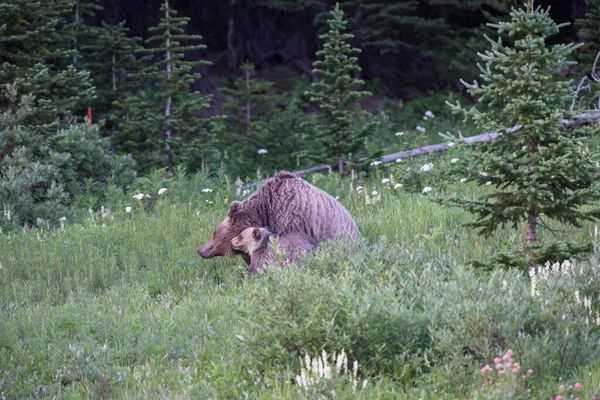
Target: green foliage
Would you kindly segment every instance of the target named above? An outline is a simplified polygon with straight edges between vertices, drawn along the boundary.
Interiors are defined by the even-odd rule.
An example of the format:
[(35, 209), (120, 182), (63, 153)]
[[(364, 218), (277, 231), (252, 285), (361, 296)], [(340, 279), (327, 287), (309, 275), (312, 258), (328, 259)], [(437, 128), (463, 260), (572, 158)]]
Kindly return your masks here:
[(600, 86), (597, 77), (597, 68), (595, 71), (593, 66), (598, 64), (596, 57), (600, 51), (600, 1), (596, 0), (586, 0), (588, 10), (584, 18), (575, 21), (580, 27), (579, 34), (582, 38), (584, 42), (584, 46), (580, 48), (581, 51), (577, 57), (579, 65), (583, 70), (582, 76), (576, 91), (577, 96), (573, 101), (573, 109), (576, 103), (579, 109), (587, 110), (600, 108)]
[(302, 99), (302, 81), (299, 76), (289, 80), (286, 71), (277, 71), (286, 73), (285, 77), (274, 76), (273, 80), (278, 80), (280, 84), (277, 88), (273, 82), (256, 77), (258, 73), (253, 64), (246, 62), (241, 66), (244, 75), (236, 80), (230, 85), (219, 89), (232, 98), (222, 105), (227, 127), (218, 138), (220, 147), (227, 155), (225, 167), (229, 174), (244, 176), (259, 169), (268, 173), (284, 169), (297, 169), (300, 165), (297, 157), (290, 156), (300, 149), (310, 137), (313, 121), (305, 118), (304, 107), (306, 103)]
[[(149, 65), (137, 73), (136, 77), (149, 85), (143, 96), (138, 96), (139, 105), (135, 107), (140, 114), (132, 116), (145, 126), (142, 137), (134, 143), (150, 147), (143, 155), (144, 159), (140, 162), (140, 169), (146, 172), (153, 168), (164, 166), (173, 167), (185, 161), (190, 164), (190, 159), (201, 160), (212, 153), (214, 146), (214, 134), (208, 130), (210, 121), (198, 118), (197, 114), (200, 110), (209, 106), (210, 95), (202, 95), (198, 92), (190, 92), (191, 87), (201, 74), (192, 71), (193, 67), (211, 64), (206, 61), (189, 61), (184, 58), (189, 51), (198, 51), (207, 47), (202, 44), (190, 44), (202, 40), (201, 35), (189, 35), (184, 32), (189, 21), (189, 17), (177, 17), (177, 12), (169, 5), (169, 1), (165, 0), (160, 7), (162, 17), (158, 25), (149, 29), (153, 35), (144, 41), (149, 47), (143, 51), (149, 55)], [(193, 141), (195, 145), (188, 151), (184, 146)], [(127, 140), (131, 141), (135, 139), (128, 136)]]
[(357, 101), (362, 97), (369, 96), (371, 92), (355, 90), (357, 86), (364, 85), (364, 81), (354, 78), (353, 73), (361, 70), (357, 63), (357, 58), (351, 55), (361, 52), (346, 42), (354, 36), (349, 33), (344, 33), (347, 22), (343, 19), (343, 13), (336, 2), (336, 7), (331, 13), (331, 17), (328, 21), (329, 31), (319, 37), (324, 41), (323, 50), (318, 51), (316, 55), (324, 58), (313, 63), (313, 73), (321, 78), (312, 84), (314, 92), (306, 92), (310, 97), (310, 101), (316, 103), (321, 111), (310, 151), (312, 156), (329, 163), (336, 162), (339, 173), (343, 173), (345, 160), (350, 160), (352, 156), (364, 150), (366, 136), (372, 126), (368, 121), (364, 121), (357, 127), (354, 122), (358, 120), (368, 119), (365, 112), (357, 107)]
[[(546, 38), (557, 33), (561, 27), (553, 22), (548, 12), (527, 5), (527, 9), (512, 10), (511, 21), (494, 25), (501, 37), (496, 41), (488, 39), (493, 48), (480, 55), (486, 66), (480, 66), (483, 84), (463, 82), (480, 103), (488, 107), (484, 112), (476, 108), (466, 109), (459, 104), (451, 105), (454, 113), (460, 113), (472, 121), (484, 132), (501, 132), (502, 136), (481, 146), (468, 161), (459, 165), (468, 171), (468, 178), (482, 185), (492, 185), (496, 190), (477, 200), (448, 200), (450, 204), (461, 206), (477, 216), (471, 225), (487, 236), (508, 223), (516, 229), (520, 222), (527, 221), (527, 255), (530, 264), (536, 263), (535, 251), (544, 246), (537, 242), (537, 227), (546, 225), (544, 218), (553, 219), (577, 227), (581, 226), (581, 221), (592, 220), (600, 216), (600, 211), (583, 208), (599, 199), (600, 193), (594, 181), (598, 170), (593, 160), (593, 154), (585, 143), (596, 128), (564, 126), (563, 122), (568, 116), (566, 100), (572, 89), (572, 82), (560, 80), (556, 71), (566, 69), (571, 63), (566, 58), (576, 47), (571, 44), (546, 47)], [(547, 258), (541, 261), (565, 259), (565, 251), (551, 252), (547, 248), (537, 252)]]
[(61, 224), (73, 213), (70, 206), (73, 197), (81, 192), (84, 181), (109, 182), (118, 185), (129, 184), (135, 176), (132, 170), (134, 163), (130, 156), (118, 159), (109, 155), (107, 144), (98, 137), (98, 129), (87, 124), (72, 124), (65, 128), (46, 127), (35, 124), (37, 117), (32, 96), (18, 97), (16, 86), (7, 85), (7, 99), (10, 109), (0, 117), (0, 148), (2, 149), (0, 161), (0, 201), (4, 208), (4, 214), (0, 218), (0, 227), (4, 230), (10, 230), (23, 225)]
[[(87, 71), (78, 71), (72, 63), (79, 53), (73, 47), (73, 29), (66, 19), (71, 15), (73, 3), (69, 0), (60, 0), (51, 2), (11, 0), (2, 4), (2, 12), (0, 12), (0, 26), (3, 27), (0, 52), (0, 82), (17, 82), (22, 93), (31, 93), (35, 96), (34, 103), (37, 109), (38, 124), (52, 123), (62, 119), (66, 125), (80, 109), (96, 95)], [(3, 101), (0, 105), (3, 109), (7, 104)]]
[[(108, 114), (104, 128), (111, 139), (111, 148), (112, 152), (121, 151), (119, 137), (116, 132), (119, 128), (119, 123), (125, 126), (127, 122), (127, 115), (131, 115), (131, 110), (127, 108), (126, 99), (140, 84), (131, 78), (131, 74), (137, 72), (141, 67), (141, 63), (136, 54), (142, 47), (138, 44), (139, 38), (131, 38), (127, 36), (129, 30), (125, 26), (125, 20), (115, 25), (110, 25), (102, 21), (102, 26), (95, 29), (85, 37), (87, 42), (81, 45), (87, 59), (85, 65), (87, 70), (91, 72), (98, 97), (93, 104), (95, 114), (103, 116)], [(134, 98), (130, 97), (129, 102)]]
[[(290, 398), (337, 394), (338, 398), (503, 398), (546, 398), (557, 395), (558, 384), (583, 383), (582, 398), (598, 393), (596, 375), (600, 333), (597, 318), (600, 285), (597, 253), (588, 261), (542, 267), (533, 279), (516, 271), (481, 272), (463, 265), (471, 259), (483, 259), (516, 238), (511, 231), (500, 232), (493, 240), (477, 242), (460, 222), (471, 218), (464, 210), (444, 208), (421, 195), (394, 191), (375, 181), (341, 179), (335, 174), (306, 178), (340, 199), (356, 218), (365, 244), (349, 253), (344, 243), (329, 243), (302, 260), (306, 268), (270, 269), (262, 278), (246, 278), (239, 259), (200, 260), (194, 252), (222, 219), (235, 195), (226, 177), (199, 173), (187, 176), (182, 170), (154, 172), (128, 193), (114, 193), (109, 207), (76, 210), (74, 219), (60, 229), (29, 229), (0, 236), (0, 283), (0, 356), (2, 389), (8, 399), (36, 396), (75, 398), (88, 397), (130, 398), (141, 396), (255, 398)], [(305, 356), (339, 353), (341, 347), (348, 356), (347, 372), (337, 373), (306, 388), (295, 380), (306, 366)], [(507, 352), (511, 348), (525, 378), (509, 371), (481, 374), (481, 368)], [(472, 184), (456, 184), (448, 189), (459, 197), (480, 196), (482, 189)], [(378, 189), (382, 199), (369, 205), (351, 185)], [(582, 236), (594, 235), (592, 224), (582, 229)], [(355, 388), (352, 369), (354, 361), (359, 361)], [(142, 200), (132, 197), (142, 192)]]

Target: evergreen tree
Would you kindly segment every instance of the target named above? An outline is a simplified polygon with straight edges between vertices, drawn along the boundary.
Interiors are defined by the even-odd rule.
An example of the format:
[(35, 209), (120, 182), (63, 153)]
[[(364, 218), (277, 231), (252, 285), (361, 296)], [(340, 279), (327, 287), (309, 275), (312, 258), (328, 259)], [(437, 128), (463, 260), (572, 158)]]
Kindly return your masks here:
[(118, 129), (119, 117), (117, 110), (121, 108), (126, 98), (131, 95), (132, 90), (139, 88), (140, 82), (131, 78), (131, 74), (138, 72), (141, 67), (141, 61), (136, 57), (136, 53), (140, 51), (142, 47), (138, 44), (139, 38), (127, 37), (128, 29), (123, 21), (116, 25), (110, 25), (102, 21), (102, 26), (94, 31), (95, 38), (88, 38), (89, 44), (81, 46), (88, 59), (85, 64), (86, 68), (91, 72), (98, 96), (94, 103), (94, 112), (101, 116), (108, 116), (105, 126), (111, 138), (111, 148), (113, 152), (117, 151), (117, 139), (116, 130)]
[[(160, 9), (163, 16), (157, 26), (149, 29), (154, 35), (146, 40), (146, 44), (151, 46), (144, 51), (154, 57), (150, 65), (141, 70), (136, 76), (144, 82), (151, 82), (155, 95), (150, 97), (147, 129), (146, 134), (155, 146), (154, 150), (164, 155), (163, 165), (171, 167), (181, 162), (184, 150), (181, 144), (194, 140), (202, 140), (208, 147), (214, 136), (206, 129), (208, 121), (199, 119), (197, 115), (201, 109), (209, 107), (210, 95), (203, 96), (198, 92), (190, 93), (190, 89), (196, 80), (200, 78), (200, 74), (192, 71), (193, 66), (210, 65), (208, 61), (189, 61), (184, 58), (187, 52), (205, 49), (204, 44), (191, 44), (185, 45), (181, 42), (199, 42), (203, 36), (186, 34), (184, 31), (190, 18), (177, 16), (177, 12), (169, 5), (169, 0), (165, 0)], [(162, 165), (151, 165), (150, 167), (158, 167)]]
[(530, 265), (550, 260), (569, 257), (584, 248), (565, 242), (553, 242), (542, 246), (538, 240), (538, 226), (546, 226), (545, 218), (579, 227), (582, 221), (591, 220), (600, 216), (600, 210), (586, 210), (583, 206), (592, 204), (600, 198), (600, 192), (594, 181), (598, 172), (589, 150), (585, 144), (586, 138), (594, 128), (586, 127), (565, 127), (562, 121), (568, 117), (568, 97), (572, 89), (572, 81), (562, 81), (557, 71), (564, 71), (571, 64), (566, 57), (577, 47), (571, 44), (547, 47), (545, 39), (557, 33), (563, 25), (556, 25), (547, 12), (530, 4), (524, 9), (512, 9), (510, 21), (491, 25), (501, 35), (497, 41), (488, 39), (492, 48), (480, 56), (486, 65), (480, 66), (482, 83), (465, 84), (469, 92), (487, 108), (484, 112), (475, 107), (466, 109), (458, 103), (452, 106), (454, 113), (461, 113), (485, 132), (497, 131), (503, 133), (500, 137), (482, 146), (468, 165), (469, 179), (481, 185), (492, 185), (496, 189), (476, 201), (453, 199), (449, 203), (463, 207), (476, 216), (475, 221), (469, 225), (480, 229), (481, 234), (489, 235), (502, 226), (510, 224), (516, 229), (519, 223), (526, 223), (527, 261)]
[(267, 119), (274, 111), (274, 107), (271, 94), (273, 83), (265, 80), (253, 78), (251, 73), (255, 68), (254, 64), (247, 61), (240, 66), (243, 73), (243, 77), (235, 80), (231, 88), (225, 87), (219, 89), (224, 93), (232, 96), (232, 100), (222, 104), (222, 107), (228, 115), (228, 119), (231, 126), (234, 130), (239, 132), (243, 131), (248, 139), (251, 135), (251, 128), (253, 120), (259, 119)]
[(86, 19), (90, 19), (94, 17), (98, 11), (104, 10), (102, 6), (96, 4), (96, 0), (73, 0), (73, 7), (71, 21), (67, 26), (68, 31), (70, 31), (74, 51), (72, 63), (75, 69), (86, 69), (85, 62), (80, 66), (80, 60), (78, 56), (81, 54), (84, 47), (84, 43), (88, 40), (93, 39), (100, 33), (101, 28), (91, 26), (86, 23)]
[(581, 27), (579, 33), (584, 41), (586, 46), (589, 51), (589, 61), (592, 61), (598, 52), (600, 52), (600, 0), (586, 0), (586, 2), (588, 9), (584, 19), (577, 20), (577, 22)]
[(318, 131), (315, 135), (316, 142), (314, 150), (321, 149), (321, 154), (317, 155), (320, 159), (329, 162), (336, 160), (339, 173), (343, 173), (345, 160), (359, 152), (365, 150), (365, 139), (370, 126), (369, 122), (359, 129), (354, 122), (359, 115), (364, 113), (356, 104), (361, 97), (371, 96), (371, 92), (355, 90), (355, 88), (364, 85), (364, 81), (353, 77), (354, 73), (361, 70), (357, 63), (357, 58), (351, 55), (361, 52), (346, 42), (354, 36), (349, 33), (344, 33), (346, 22), (343, 17), (343, 12), (337, 3), (328, 22), (329, 28), (328, 32), (319, 37), (325, 41), (322, 49), (315, 54), (324, 59), (313, 62), (313, 73), (321, 78), (312, 84), (314, 92), (307, 92), (311, 101), (317, 104), (321, 111), (319, 122)]
[(0, 201), (3, 205), (3, 215), (0, 215), (0, 229), (6, 231), (24, 225), (58, 225), (63, 217), (68, 218), (72, 213), (72, 205), (74, 197), (81, 193), (86, 180), (101, 183), (110, 182), (117, 185), (126, 185), (132, 182), (135, 177), (133, 160), (130, 156), (117, 159), (109, 154), (109, 144), (99, 138), (97, 127), (85, 123), (72, 123), (66, 128), (57, 129), (52, 126), (41, 126), (37, 124), (38, 118), (33, 96), (29, 95), (19, 97), (16, 85), (6, 85), (6, 100), (9, 109), (0, 116)]
[(587, 0), (588, 10), (584, 18), (576, 21), (581, 27), (579, 33), (584, 42), (585, 51), (578, 53), (578, 61), (583, 70), (583, 76), (579, 86), (578, 97), (575, 101), (584, 109), (600, 109), (600, 83), (597, 76), (600, 60), (596, 62), (594, 71), (594, 63), (600, 51), (600, 0)]
[[(88, 72), (76, 70), (72, 62), (77, 53), (72, 44), (73, 32), (66, 20), (73, 12), (71, 0), (58, 0), (50, 2), (19, 0), (9, 0), (0, 4), (0, 26), (3, 32), (0, 38), (0, 82), (17, 82), (22, 93), (33, 93), (37, 110), (38, 123), (49, 123), (62, 120), (67, 124), (73, 121), (73, 115), (95, 96)], [(0, 104), (0, 108), (7, 106), (5, 102)]]

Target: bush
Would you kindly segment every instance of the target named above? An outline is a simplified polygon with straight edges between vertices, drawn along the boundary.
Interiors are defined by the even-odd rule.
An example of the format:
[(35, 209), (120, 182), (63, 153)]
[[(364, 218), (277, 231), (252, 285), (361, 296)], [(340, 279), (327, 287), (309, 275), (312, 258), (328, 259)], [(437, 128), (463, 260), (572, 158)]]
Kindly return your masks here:
[(17, 102), (17, 91), (15, 86), (8, 85), (7, 97), (12, 110), (2, 114), (0, 118), (0, 147), (2, 154), (0, 161), (0, 201), (3, 205), (3, 215), (0, 215), (0, 229), (11, 230), (18, 226), (27, 225), (57, 225), (72, 214), (71, 204), (74, 196), (83, 192), (86, 187), (100, 187), (96, 184), (109, 182), (118, 185), (124, 185), (132, 182), (135, 177), (133, 170), (134, 162), (130, 156), (117, 158), (110, 155), (108, 143), (99, 138), (97, 127), (85, 124), (73, 124), (66, 128), (57, 129), (55, 125), (45, 126), (34, 125), (35, 110), (31, 108), (32, 96), (24, 96)]

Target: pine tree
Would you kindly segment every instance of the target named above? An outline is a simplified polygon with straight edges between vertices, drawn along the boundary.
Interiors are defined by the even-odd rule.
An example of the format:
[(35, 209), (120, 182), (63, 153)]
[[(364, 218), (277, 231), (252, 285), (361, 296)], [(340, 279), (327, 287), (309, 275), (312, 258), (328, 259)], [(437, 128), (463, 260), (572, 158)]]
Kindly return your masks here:
[(545, 218), (578, 227), (585, 221), (600, 217), (600, 210), (586, 210), (583, 206), (592, 204), (600, 198), (600, 193), (594, 181), (598, 171), (585, 141), (593, 127), (565, 127), (562, 121), (568, 117), (568, 97), (572, 90), (572, 81), (563, 81), (556, 71), (565, 71), (571, 63), (566, 58), (577, 47), (571, 44), (547, 47), (545, 39), (557, 33), (564, 24), (558, 25), (552, 20), (547, 10), (533, 9), (533, 4), (528, 4), (525, 9), (512, 9), (510, 21), (492, 25), (501, 37), (496, 41), (489, 39), (492, 48), (479, 56), (485, 64), (480, 67), (482, 83), (464, 84), (471, 95), (487, 108), (484, 112), (475, 107), (468, 109), (459, 104), (451, 105), (454, 112), (463, 114), (467, 120), (471, 120), (484, 132), (502, 132), (501, 136), (479, 148), (468, 166), (469, 179), (481, 185), (492, 185), (495, 189), (477, 201), (455, 199), (447, 202), (463, 207), (475, 215), (475, 221), (469, 225), (478, 228), (483, 235), (490, 235), (500, 227), (509, 224), (516, 229), (521, 222), (526, 224), (527, 262), (531, 265), (548, 260), (555, 261), (559, 258), (569, 257), (584, 248), (567, 242), (553, 242), (543, 245), (539, 242), (538, 227), (547, 226)]
[(71, 32), (70, 40), (72, 41), (72, 45), (75, 52), (73, 55), (72, 64), (76, 69), (86, 69), (85, 62), (84, 60), (81, 67), (80, 62), (79, 56), (82, 52), (85, 46), (84, 43), (89, 40), (93, 40), (100, 33), (101, 29), (87, 24), (86, 19), (94, 18), (97, 12), (103, 10), (102, 6), (96, 4), (96, 0), (73, 0), (73, 7), (71, 20), (69, 24), (67, 24), (66, 29)]
[(133, 73), (138, 72), (142, 65), (136, 55), (141, 49), (138, 38), (127, 36), (129, 30), (125, 26), (125, 20), (115, 25), (110, 25), (102, 21), (102, 26), (94, 30), (94, 38), (88, 38), (88, 44), (82, 46), (82, 50), (88, 59), (85, 63), (85, 67), (92, 73), (93, 79), (97, 94), (97, 98), (93, 103), (95, 113), (101, 116), (106, 116), (107, 120), (105, 126), (111, 138), (111, 147), (113, 152), (117, 151), (117, 139), (116, 132), (120, 119), (117, 112), (127, 97), (131, 95), (132, 90), (139, 88), (140, 83), (131, 77)]
[(117, 185), (126, 185), (131, 183), (135, 177), (133, 159), (129, 156), (117, 159), (109, 154), (109, 144), (99, 138), (97, 126), (90, 126), (87, 122), (70, 124), (67, 128), (58, 129), (54, 126), (42, 126), (37, 124), (38, 119), (33, 95), (18, 96), (18, 85), (8, 84), (5, 91), (8, 110), (0, 115), (0, 201), (3, 205), (3, 215), (0, 215), (0, 230), (10, 230), (23, 225), (58, 225), (63, 217), (68, 218), (72, 213), (72, 205), (74, 197), (81, 193), (85, 182), (90, 180), (100, 183), (110, 182)]
[(588, 10), (584, 19), (577, 20), (577, 24), (581, 27), (579, 33), (584, 42), (584, 50), (579, 53), (577, 58), (579, 63), (583, 70), (578, 92), (578, 96), (575, 100), (574, 105), (579, 103), (579, 108), (588, 109), (600, 109), (600, 83), (597, 76), (600, 65), (600, 59), (596, 59), (600, 53), (600, 0), (587, 0)]
[(577, 20), (577, 24), (581, 26), (579, 33), (582, 37), (588, 50), (590, 55), (588, 58), (591, 63), (598, 52), (600, 52), (600, 0), (586, 0), (586, 2), (588, 9), (584, 19)]
[[(63, 121), (67, 124), (73, 121), (73, 115), (84, 107), (95, 95), (88, 71), (77, 71), (72, 62), (77, 53), (73, 46), (73, 31), (66, 22), (73, 10), (71, 0), (58, 0), (50, 2), (21, 0), (9, 0), (0, 4), (0, 26), (3, 32), (0, 38), (0, 82), (17, 82), (22, 93), (33, 93), (37, 110), (38, 123), (43, 124)], [(0, 103), (0, 108), (6, 107), (6, 103)]]
[(191, 44), (185, 45), (181, 42), (199, 42), (203, 36), (185, 34), (185, 29), (190, 19), (186, 17), (177, 17), (177, 12), (169, 5), (169, 0), (165, 0), (160, 9), (163, 16), (158, 25), (149, 29), (154, 35), (146, 40), (146, 44), (154, 46), (146, 49), (145, 52), (153, 56), (153, 61), (136, 76), (144, 82), (151, 82), (157, 96), (149, 103), (151, 110), (147, 133), (155, 144), (155, 150), (161, 152), (165, 157), (164, 165), (172, 167), (180, 162), (184, 150), (181, 144), (194, 140), (201, 139), (208, 143), (214, 139), (205, 128), (208, 121), (199, 119), (196, 114), (203, 108), (209, 107), (210, 95), (203, 96), (198, 92), (190, 93), (190, 89), (196, 80), (200, 78), (200, 74), (192, 71), (192, 67), (211, 64), (206, 61), (189, 61), (184, 59), (186, 52), (205, 49), (204, 44)]
[(320, 158), (329, 162), (336, 160), (339, 173), (343, 173), (345, 160), (348, 160), (351, 154), (355, 154), (365, 149), (365, 139), (371, 124), (366, 124), (361, 128), (356, 128), (355, 121), (359, 114), (365, 114), (357, 106), (358, 100), (362, 97), (372, 95), (367, 91), (359, 91), (354, 88), (364, 85), (364, 81), (354, 78), (353, 74), (360, 70), (356, 58), (351, 54), (358, 54), (360, 50), (352, 47), (347, 41), (353, 38), (353, 34), (343, 32), (347, 23), (343, 17), (343, 12), (337, 3), (328, 22), (329, 28), (328, 32), (319, 37), (325, 41), (322, 49), (315, 54), (324, 59), (313, 62), (313, 73), (322, 79), (312, 84), (314, 92), (307, 92), (310, 97), (310, 101), (316, 103), (322, 112), (319, 118), (319, 129), (315, 136), (316, 141), (314, 149), (321, 149)]
[(243, 77), (236, 79), (233, 83), (232, 88), (224, 87), (219, 90), (232, 97), (232, 101), (223, 103), (222, 107), (228, 115), (229, 122), (233, 129), (239, 132), (243, 131), (246, 137), (251, 137), (251, 127), (254, 120), (268, 118), (274, 111), (274, 105), (272, 101), (271, 90), (274, 83), (261, 79), (257, 79), (252, 76), (252, 72), (255, 68), (255, 65), (246, 60), (240, 67), (243, 72)]

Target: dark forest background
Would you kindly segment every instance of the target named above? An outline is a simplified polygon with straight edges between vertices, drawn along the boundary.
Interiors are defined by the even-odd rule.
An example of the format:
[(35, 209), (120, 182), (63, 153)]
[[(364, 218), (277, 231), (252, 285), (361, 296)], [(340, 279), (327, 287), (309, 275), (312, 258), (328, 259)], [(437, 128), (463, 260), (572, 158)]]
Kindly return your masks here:
[[(448, 0), (388, 1), (351, 0), (340, 2), (349, 23), (349, 30), (356, 35), (351, 44), (363, 50), (359, 60), (363, 78), (382, 80), (381, 94), (407, 99), (426, 95), (428, 91), (442, 89), (463, 90), (458, 81), (460, 70), (473, 63), (475, 56), (472, 50), (479, 41), (485, 23), (505, 18), (511, 7), (522, 7), (522, 0)], [(204, 58), (212, 61), (214, 65), (203, 69), (203, 77), (195, 83), (195, 88), (204, 91), (215, 91), (218, 87), (215, 77), (239, 73), (238, 66), (246, 60), (251, 61), (260, 70), (282, 65), (294, 72), (309, 75), (316, 51), (322, 46), (317, 36), (325, 29), (326, 14), (336, 2), (332, 0), (258, 0), (254, 1), (234, 0), (171, 0), (171, 5), (182, 16), (190, 17), (187, 32), (201, 34), (207, 47), (205, 51), (190, 55), (191, 58)], [(160, 11), (161, 0), (103, 0), (98, 3), (104, 8), (93, 18), (92, 24), (99, 25), (102, 20), (112, 24), (125, 20), (131, 34), (145, 39), (149, 36), (148, 28), (157, 24), (161, 16)], [(587, 9), (586, 0), (539, 0), (535, 4), (545, 8), (551, 6), (551, 15), (556, 22), (573, 22), (585, 16)], [(577, 27), (574, 23), (552, 39), (556, 42), (579, 40)]]

